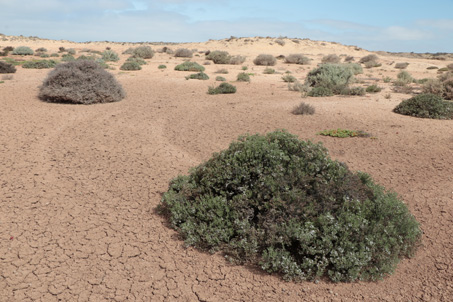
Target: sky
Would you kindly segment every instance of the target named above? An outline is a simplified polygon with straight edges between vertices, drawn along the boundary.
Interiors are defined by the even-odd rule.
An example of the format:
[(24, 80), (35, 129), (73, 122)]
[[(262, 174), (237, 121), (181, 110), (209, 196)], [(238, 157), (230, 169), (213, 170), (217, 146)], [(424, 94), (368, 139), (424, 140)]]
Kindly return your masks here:
[(223, 39), (231, 36), (240, 37), (268, 36), (273, 37), (305, 38), (354, 45), (372, 51), (380, 50), (398, 52), (453, 52), (453, 0), (373, 0), (351, 0), (347, 1), (329, 0), (294, 1), (284, 0), (274, 1), (260, 0), (73, 0), (0, 0), (0, 33), (7, 35), (37, 36), (43, 38), (81, 42), (93, 41), (140, 42), (202, 42), (212, 39)]

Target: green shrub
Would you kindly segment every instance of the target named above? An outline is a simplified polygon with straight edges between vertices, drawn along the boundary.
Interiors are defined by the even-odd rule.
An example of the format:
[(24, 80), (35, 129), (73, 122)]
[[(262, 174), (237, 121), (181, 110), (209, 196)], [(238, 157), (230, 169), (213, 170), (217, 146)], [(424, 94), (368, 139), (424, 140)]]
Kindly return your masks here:
[(177, 49), (174, 55), (176, 57), (192, 58), (193, 56), (193, 52), (190, 50), (186, 48), (180, 48), (178, 49)]
[(329, 88), (321, 86), (317, 87), (315, 87), (310, 90), (309, 91), (307, 95), (313, 97), (319, 97), (332, 96), (334, 95), (333, 91)]
[(185, 77), (187, 80), (192, 79), (204, 80), (208, 80), (209, 78), (210, 77), (206, 74), (202, 72), (198, 72), (200, 73), (192, 74), (190, 75)]
[(371, 61), (367, 62), (364, 63), (365, 68), (371, 68), (378, 67), (382, 66), (382, 64), (377, 62)]
[(137, 57), (132, 57), (134, 56), (127, 58), (125, 62), (134, 62), (142, 66), (142, 65), (146, 65), (147, 63), (144, 59)]
[(289, 74), (287, 74), (283, 76), (282, 79), (284, 82), (293, 83), (297, 81), (297, 79), (293, 76)]
[(269, 68), (265, 68), (267, 69), (264, 69), (263, 73), (266, 74), (274, 74), (276, 72), (275, 69)]
[(285, 62), (291, 64), (296, 64), (305, 65), (310, 63), (310, 59), (301, 54), (291, 54), (286, 57), (285, 58)]
[(272, 66), (276, 65), (276, 59), (274, 56), (267, 54), (260, 54), (254, 59), (253, 63), (256, 65), (268, 66)]
[(391, 82), (391, 78), (387, 76), (383, 78), (383, 82), (386, 83), (387, 83)]
[(91, 60), (78, 60), (71, 62), (58, 64), (55, 69), (50, 72), (40, 88), (39, 97), (42, 100), (48, 102), (55, 102), (81, 104), (88, 104), (114, 102), (119, 101), (126, 96), (121, 86), (112, 75), (103, 69), (101, 65)]
[(134, 61), (126, 61), (121, 65), (120, 70), (132, 71), (141, 70), (142, 68), (140, 64), (138, 62)]
[(318, 133), (317, 134), (319, 135), (335, 137), (341, 138), (352, 137), (370, 137), (370, 134), (360, 130), (352, 130), (342, 129), (338, 128), (340, 129), (325, 130)]
[(68, 53), (67, 54), (63, 54), (62, 57), (61, 61), (62, 60), (64, 62), (69, 62), (74, 61), (76, 60), (74, 56)]
[(349, 83), (354, 79), (354, 73), (350, 65), (354, 64), (328, 64), (323, 64), (317, 68), (310, 71), (307, 76), (306, 83), (308, 86), (316, 88), (321, 87), (325, 88), (324, 90), (320, 90), (316, 92), (317, 96), (321, 96), (318, 92), (325, 92), (329, 91), (334, 94), (341, 94), (341, 91), (348, 87)]
[(73, 48), (68, 49), (66, 50), (68, 54), (73, 55), (77, 54), (76, 53), (76, 50)]
[(383, 89), (375, 84), (372, 85), (371, 85), (366, 88), (366, 92), (371, 93), (376, 93), (381, 91)]
[(354, 75), (362, 74), (363, 73), (363, 69), (361, 65), (356, 63), (348, 63), (346, 64), (341, 64), (345, 67), (348, 68), (352, 71)]
[(168, 67), (165, 65), (160, 65), (159, 64), (158, 69), (165, 69)]
[(441, 97), (433, 94), (421, 94), (406, 100), (402, 102), (392, 110), (396, 113), (423, 118), (440, 119), (453, 119), (453, 102), (443, 100)]
[(46, 48), (42, 47), (39, 48), (34, 51), (37, 53), (44, 53), (48, 51)]
[(134, 49), (133, 50), (133, 56), (144, 59), (149, 59), (153, 58), (154, 54), (154, 52), (151, 48), (150, 46), (141, 46)]
[(14, 65), (1, 61), (0, 62), (0, 74), (4, 74), (15, 73), (16, 71), (16, 69)]
[(443, 68), (438, 69), (438, 73), (444, 72), (448, 71), (448, 68), (447, 67), (443, 67)]
[(210, 251), (220, 250), (232, 261), (258, 266), (270, 273), (281, 273), (285, 279), (314, 280), (326, 277), (334, 281), (378, 280), (393, 272), (400, 258), (413, 255), (422, 235), (417, 222), (397, 196), (374, 183), (371, 177), (364, 173), (350, 171), (345, 164), (330, 159), (326, 149), (320, 144), (300, 140), (295, 136), (279, 130), (265, 135), (242, 136), (226, 150), (216, 154), (206, 162), (192, 169), (188, 176), (179, 176), (170, 182), (169, 190), (163, 194), (160, 210), (168, 217), (170, 223), (183, 237), (187, 245)]
[(397, 79), (394, 83), (395, 86), (404, 86), (413, 82), (414, 80), (414, 78), (406, 71), (402, 71), (397, 74)]
[(119, 57), (117, 53), (112, 50), (105, 50), (102, 54), (102, 59), (106, 62), (115, 62), (119, 61)]
[(346, 87), (339, 93), (342, 95), (358, 96), (362, 96), (366, 93), (364, 88), (356, 86), (357, 87)]
[(330, 54), (328, 55), (323, 57), (321, 61), (323, 63), (340, 63), (341, 59), (338, 55), (334, 54)]
[(57, 61), (53, 60), (32, 60), (34, 61), (29, 61), (25, 62), (22, 66), (23, 68), (32, 69), (41, 69), (54, 68), (58, 63)]
[(395, 66), (396, 69), (406, 69), (409, 64), (410, 63), (404, 62), (402, 63), (396, 63)]
[(234, 56), (232, 56), (229, 61), (229, 64), (235, 65), (239, 65), (245, 62), (246, 58), (246, 57), (238, 55)]
[(53, 53), (49, 55), (51, 56), (49, 57), (59, 57), (59, 54), (55, 53)]
[(208, 94), (232, 94), (236, 92), (236, 87), (228, 83), (222, 83), (217, 87), (209, 87), (208, 90)]
[(246, 72), (242, 72), (237, 75), (237, 81), (242, 82), (250, 82), (250, 78), (249, 74), (245, 73)]
[(303, 102), (302, 102), (292, 110), (292, 113), (295, 115), (313, 115), (315, 112), (315, 108), (312, 106)]
[(246, 66), (242, 66), (241, 70), (242, 69), (244, 71), (248, 70), (248, 67)]
[(231, 57), (227, 51), (220, 51), (216, 50), (209, 53), (206, 57), (207, 60), (211, 60), (216, 64), (229, 64), (231, 59)]
[(355, 61), (355, 58), (352, 56), (347, 56), (344, 58), (344, 62), (348, 62), (347, 63)]
[(175, 70), (180, 71), (189, 71), (202, 72), (206, 69), (203, 66), (195, 62), (187, 61), (183, 63), (176, 66), (175, 69)]
[(46, 53), (42, 53), (38, 56), (42, 58), (49, 58), (50, 56), (50, 55)]
[(221, 76), (218, 76), (214, 79), (217, 81), (222, 81), (222, 82), (227, 80), (225, 78)]
[(13, 55), (33, 55), (34, 53), (34, 52), (30, 47), (24, 46), (19, 46), (15, 48), (14, 49), (12, 52)]

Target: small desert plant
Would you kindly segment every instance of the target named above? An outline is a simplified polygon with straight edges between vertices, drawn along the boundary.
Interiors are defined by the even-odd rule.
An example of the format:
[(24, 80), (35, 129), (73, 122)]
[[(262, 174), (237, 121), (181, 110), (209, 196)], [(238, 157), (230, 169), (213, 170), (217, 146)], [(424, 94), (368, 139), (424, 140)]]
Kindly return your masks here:
[(50, 56), (50, 55), (46, 53), (43, 53), (39, 54), (39, 57), (44, 58), (49, 58)]
[(192, 74), (191, 75), (184, 77), (188, 80), (191, 79), (204, 80), (208, 80), (209, 78), (210, 77), (206, 74), (202, 72), (198, 72), (200, 73)]
[(338, 55), (334, 54), (330, 54), (328, 55), (323, 57), (321, 61), (323, 63), (338, 63), (342, 60), (341, 59)]
[(388, 76), (387, 76), (383, 78), (383, 82), (386, 83), (390, 83), (391, 82), (391, 78)]
[(312, 106), (303, 102), (302, 102), (291, 111), (294, 115), (313, 115), (315, 112), (315, 108)]
[(406, 69), (409, 64), (410, 63), (404, 62), (402, 63), (396, 63), (394, 67), (397, 69)]
[(393, 82), (395, 86), (404, 86), (413, 82), (414, 80), (414, 78), (406, 71), (402, 71), (397, 74), (397, 80)]
[(281, 39), (278, 39), (274, 40), (274, 42), (281, 46), (283, 46), (287, 43), (283, 40)]
[(50, 72), (40, 88), (39, 97), (42, 101), (53, 102), (71, 103), (78, 104), (88, 104), (114, 102), (119, 101), (126, 96), (121, 86), (110, 73), (106, 71), (96, 62), (89, 60), (80, 60), (61, 64), (58, 64), (55, 69)]
[(57, 61), (51, 60), (32, 60), (34, 61), (29, 61), (25, 62), (22, 66), (23, 68), (32, 69), (41, 69), (54, 68), (58, 63)]
[(158, 69), (165, 69), (168, 67), (165, 65), (160, 65), (159, 64)]
[(220, 51), (216, 50), (209, 53), (206, 57), (207, 60), (211, 60), (216, 64), (229, 64), (231, 59), (231, 57), (227, 51)]
[(59, 54), (55, 53), (53, 53), (49, 55), (51, 56), (49, 57), (59, 57)]
[(48, 51), (46, 48), (42, 47), (39, 48), (34, 51), (37, 53), (44, 53)]
[(224, 69), (220, 69), (215, 72), (215, 73), (220, 74), (227, 74), (230, 72), (228, 70), (223, 68)]
[(323, 97), (330, 96), (334, 95), (333, 91), (329, 88), (322, 86), (318, 86), (320, 87), (315, 87), (310, 90), (309, 90), (307, 95), (313, 97)]
[(440, 119), (453, 119), (453, 102), (443, 100), (441, 97), (433, 94), (421, 94), (406, 100), (402, 102), (392, 110), (396, 113), (423, 118)]
[(115, 62), (119, 61), (119, 57), (117, 53), (112, 50), (105, 50), (102, 54), (102, 59), (106, 62)]
[(439, 69), (437, 66), (430, 66), (426, 68), (428, 70)]
[(150, 46), (140, 46), (134, 49), (133, 50), (133, 56), (138, 57), (144, 59), (149, 59), (153, 58), (154, 54), (154, 52)]
[(426, 82), (423, 86), (422, 89), (424, 93), (428, 93), (435, 94), (442, 97), (447, 100), (453, 100), (453, 72), (443, 74), (439, 75), (438, 79), (431, 79)]
[(68, 54), (73, 55), (77, 54), (76, 53), (76, 50), (73, 48), (68, 49), (66, 50)]
[(63, 54), (62, 57), (61, 61), (62, 60), (64, 62), (68, 62), (76, 60), (74, 56), (68, 53), (67, 54)]
[(274, 66), (276, 64), (276, 60), (274, 56), (267, 54), (260, 54), (254, 59), (253, 63), (256, 65), (270, 66)]
[(34, 52), (30, 47), (24, 46), (19, 46), (15, 48), (14, 49), (12, 52), (13, 55), (33, 55), (34, 53)]
[(127, 58), (125, 62), (135, 62), (139, 64), (140, 65), (145, 65), (148, 63), (145, 60), (139, 57), (135, 57), (133, 56), (128, 58)]
[(0, 62), (0, 74), (4, 74), (15, 73), (16, 71), (16, 69), (14, 65), (1, 61)]
[(175, 69), (175, 70), (180, 71), (189, 71), (202, 72), (206, 69), (203, 66), (195, 62), (187, 61), (183, 63), (176, 66)]
[(374, 182), (366, 173), (350, 171), (345, 164), (331, 159), (323, 145), (300, 140), (295, 136), (283, 131), (276, 131), (263, 135), (247, 135), (232, 143), (229, 148), (213, 155), (211, 159), (192, 169), (189, 175), (177, 177), (171, 181), (167, 192), (163, 194), (160, 210), (185, 240), (186, 245), (209, 251), (221, 250), (230, 261), (258, 266), (270, 273), (281, 273), (285, 279), (316, 280), (325, 277), (335, 282), (365, 280), (378, 280), (393, 272), (400, 257), (413, 256), (421, 238), (421, 233), (418, 223), (403, 202)]
[(242, 72), (237, 75), (237, 81), (240, 82), (250, 82), (250, 77), (248, 73)]
[(292, 83), (288, 83), (288, 90), (291, 91), (296, 91), (304, 93), (308, 93), (309, 91), (310, 90), (308, 86), (296, 80), (296, 81)]
[(341, 90), (340, 94), (343, 95), (357, 96), (361, 96), (365, 95), (366, 92), (364, 88), (362, 87), (357, 86), (355, 87), (346, 87), (342, 90)]
[(229, 64), (235, 65), (239, 65), (245, 62), (246, 58), (246, 57), (238, 55), (234, 56), (232, 56), (229, 61)]
[(350, 69), (353, 73), (355, 75), (361, 74), (363, 73), (363, 69), (361, 65), (357, 63), (348, 63), (346, 64), (340, 64), (343, 66)]
[(319, 135), (335, 137), (343, 138), (350, 137), (370, 137), (370, 134), (360, 130), (350, 130), (338, 128), (339, 129), (325, 130), (318, 133), (317, 134)]
[(285, 82), (289, 83), (293, 83), (297, 81), (297, 79), (293, 76), (289, 74), (287, 74), (283, 76), (282, 79)]
[(136, 48), (131, 47), (122, 52), (122, 54), (126, 54), (133, 55), (134, 53), (134, 49)]
[(66, 49), (63, 47), (59, 47), (59, 51), (60, 53), (65, 52), (66, 52)]
[(121, 65), (120, 70), (133, 71), (140, 70), (142, 69), (141, 64), (135, 61), (126, 61)]
[(266, 74), (274, 74), (276, 72), (275, 69), (269, 68), (265, 68), (267, 69), (264, 69), (263, 73)]
[(285, 57), (285, 63), (292, 64), (296, 64), (305, 65), (310, 63), (310, 59), (305, 56), (301, 54), (290, 54), (289, 56)]
[(351, 62), (355, 61), (354, 57), (352, 56), (347, 56), (344, 58), (344, 62)]
[(371, 85), (366, 88), (366, 92), (371, 93), (376, 93), (381, 91), (383, 89), (375, 84), (372, 85)]
[(372, 54), (368, 55), (364, 57), (362, 57), (359, 61), (359, 63), (363, 63), (362, 64), (369, 62), (378, 62), (379, 58), (375, 54)]
[[(316, 88), (316, 91), (312, 93), (309, 93), (309, 95), (324, 96), (332, 94), (341, 94), (341, 91), (348, 87), (349, 83), (354, 79), (354, 73), (352, 69), (349, 65), (354, 65), (352, 64), (334, 64), (326, 63), (328, 64), (323, 64), (317, 68), (310, 71), (307, 76), (305, 82), (308, 86)], [(321, 89), (317, 87), (322, 87), (325, 89)]]
[(248, 67), (247, 66), (243, 66), (240, 68), (244, 71), (248, 70)]
[(225, 78), (221, 76), (218, 76), (214, 79), (217, 81), (222, 81), (222, 82), (227, 80)]
[(377, 62), (371, 61), (366, 62), (364, 64), (365, 68), (371, 68), (378, 67), (382, 66), (382, 64)]
[(236, 87), (228, 83), (222, 83), (217, 87), (209, 87), (208, 90), (208, 94), (212, 94), (210, 95), (217, 94), (231, 94), (236, 93)]
[(193, 52), (190, 50), (186, 48), (180, 48), (176, 50), (174, 56), (177, 57), (192, 58), (193, 56)]

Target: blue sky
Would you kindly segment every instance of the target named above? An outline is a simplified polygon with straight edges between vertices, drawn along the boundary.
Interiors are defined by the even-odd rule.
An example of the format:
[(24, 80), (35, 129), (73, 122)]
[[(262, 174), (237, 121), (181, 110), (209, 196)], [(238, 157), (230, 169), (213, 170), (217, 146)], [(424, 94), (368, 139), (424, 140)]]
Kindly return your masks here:
[(410, 1), (394, 0), (369, 1), (365, 0), (339, 1), (329, 0), (295, 1), (282, 0), (278, 1), (256, 0), (246, 1), (232, 0), (82, 0), (0, 0), (0, 34), (34, 36), (53, 39), (65, 39), (80, 42), (89, 41), (160, 42), (202, 42), (211, 39), (222, 39), (232, 36), (243, 37), (266, 36), (276, 37), (281, 36), (338, 42), (343, 44), (354, 45), (370, 50), (429, 52), (453, 52), (453, 0), (414, 0)]

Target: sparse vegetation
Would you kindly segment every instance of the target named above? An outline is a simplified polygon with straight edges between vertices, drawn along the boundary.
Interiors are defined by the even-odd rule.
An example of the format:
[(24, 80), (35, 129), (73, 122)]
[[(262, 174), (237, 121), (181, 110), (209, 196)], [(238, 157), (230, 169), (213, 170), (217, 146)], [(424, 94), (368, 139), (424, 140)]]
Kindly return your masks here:
[(14, 49), (12, 52), (13, 55), (33, 55), (34, 53), (34, 52), (30, 47), (26, 46), (19, 46), (15, 48)]
[(269, 68), (265, 68), (267, 69), (264, 69), (263, 73), (266, 74), (274, 74), (276, 72), (275, 69)]
[(32, 69), (41, 69), (54, 68), (58, 63), (57, 61), (53, 60), (34, 60), (32, 61), (28, 61), (23, 64), (22, 65), (23, 68)]
[(121, 65), (120, 70), (130, 71), (134, 71), (141, 70), (142, 68), (140, 64), (138, 62), (134, 61), (126, 61)]
[(439, 75), (438, 79), (430, 79), (424, 83), (422, 89), (424, 93), (435, 94), (447, 100), (453, 100), (453, 72), (443, 74)]
[(313, 115), (315, 112), (315, 108), (312, 106), (303, 102), (302, 101), (299, 105), (294, 108), (291, 112), (295, 115)]
[(323, 146), (309, 141), (301, 141), (295, 136), (282, 131), (276, 131), (265, 135), (242, 136), (226, 150), (216, 154), (208, 161), (195, 168), (186, 176), (179, 176), (171, 181), (169, 189), (163, 196), (160, 210), (168, 217), (171, 226), (179, 232), (187, 245), (210, 251), (221, 250), (230, 261), (255, 265), (270, 273), (280, 273), (285, 279), (316, 280), (325, 277), (335, 282), (363, 280), (378, 280), (393, 272), (399, 258), (413, 255), (422, 235), (418, 223), (395, 194), (389, 193), (382, 187), (374, 183), (370, 176), (361, 172), (353, 173), (342, 163), (332, 160)]
[(321, 61), (323, 63), (340, 63), (341, 59), (338, 55), (334, 54), (330, 54), (328, 55), (323, 57)]
[(242, 72), (237, 75), (237, 81), (240, 82), (250, 82), (250, 77), (248, 73)]
[(175, 69), (175, 70), (180, 71), (186, 71), (203, 72), (205, 69), (205, 67), (195, 62), (187, 61), (183, 63), (176, 66)]
[(276, 60), (274, 56), (267, 54), (260, 54), (254, 59), (253, 63), (256, 65), (268, 66), (272, 66), (276, 65)]
[(282, 79), (284, 82), (293, 83), (297, 81), (297, 79), (293, 76), (289, 74), (287, 74), (283, 76)]
[(227, 80), (225, 78), (221, 76), (218, 76), (214, 79), (217, 81), (221, 81), (222, 82)]
[(3, 61), (0, 61), (0, 74), (4, 74), (15, 73), (16, 71), (16, 69), (14, 65), (7, 63)]
[(168, 67), (165, 65), (160, 65), (159, 64), (158, 69), (165, 69)]
[(383, 89), (375, 84), (372, 85), (371, 85), (366, 88), (366, 92), (371, 93), (376, 93), (381, 91)]
[(128, 58), (127, 57), (126, 62), (133, 62), (137, 63), (142, 66), (143, 65), (147, 65), (147, 62), (143, 59), (139, 57), (135, 57), (133, 56)]
[(333, 91), (329, 88), (321, 86), (317, 87), (314, 87), (310, 90), (308, 91), (307, 95), (311, 97), (323, 97), (332, 96), (334, 95)]
[(334, 94), (341, 94), (347, 88), (349, 84), (354, 78), (354, 74), (353, 70), (350, 66), (351, 64), (334, 64), (326, 63), (328, 64), (323, 64), (317, 68), (310, 71), (307, 76), (305, 83), (308, 87), (313, 87), (314, 91), (310, 91), (308, 95), (311, 96), (326, 96)]
[(190, 50), (186, 48), (180, 48), (176, 50), (174, 56), (177, 57), (192, 58), (193, 56), (193, 52)]
[(209, 78), (209, 76), (203, 72), (198, 72), (200, 73), (192, 74), (191, 75), (184, 77), (188, 80), (191, 79), (204, 80), (208, 80)]
[(153, 58), (154, 54), (154, 52), (150, 46), (140, 46), (134, 49), (133, 50), (132, 54), (135, 58), (136, 57), (144, 59), (149, 59)]
[(207, 60), (211, 60), (216, 64), (229, 64), (230, 62), (231, 57), (227, 51), (220, 51), (216, 50), (209, 53), (206, 57)]
[(40, 88), (39, 97), (42, 100), (48, 102), (55, 102), (79, 104), (88, 104), (114, 102), (119, 101), (126, 96), (121, 86), (111, 74), (106, 71), (96, 62), (89, 60), (79, 60), (57, 65), (55, 69), (50, 72)]
[(352, 137), (370, 137), (370, 134), (367, 133), (363, 131), (357, 130), (350, 130), (338, 128), (339, 129), (326, 130), (319, 132), (318, 135), (328, 136), (341, 138)]
[(236, 87), (228, 83), (224, 83), (226, 82), (222, 83), (217, 87), (209, 87), (208, 90), (208, 94), (212, 94), (210, 95), (217, 94), (231, 94), (236, 93)]
[(228, 70), (223, 68), (224, 69), (220, 69), (215, 72), (215, 73), (220, 74), (227, 74), (230, 72)]
[(245, 62), (246, 58), (245, 56), (235, 55), (237, 56), (232, 56), (229, 61), (229, 64), (235, 65), (239, 65)]
[(307, 57), (301, 54), (291, 54), (285, 57), (285, 63), (294, 64), (306, 65), (310, 63), (310, 59)]
[(406, 100), (400, 103), (393, 111), (400, 114), (423, 118), (440, 119), (453, 119), (453, 102), (443, 100), (441, 97), (433, 94), (421, 94)]
[(402, 71), (397, 74), (397, 80), (393, 82), (395, 86), (406, 86), (406, 85), (411, 83), (414, 82), (414, 78), (406, 71)]
[(408, 67), (409, 63), (405, 62), (401, 63), (396, 63), (395, 66), (396, 69), (406, 69)]

